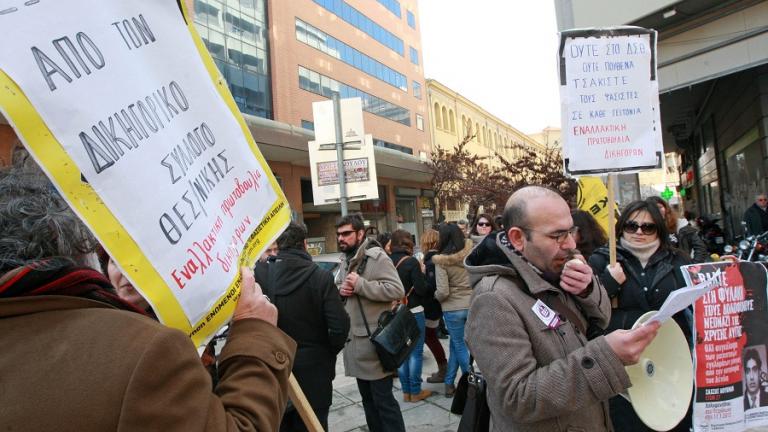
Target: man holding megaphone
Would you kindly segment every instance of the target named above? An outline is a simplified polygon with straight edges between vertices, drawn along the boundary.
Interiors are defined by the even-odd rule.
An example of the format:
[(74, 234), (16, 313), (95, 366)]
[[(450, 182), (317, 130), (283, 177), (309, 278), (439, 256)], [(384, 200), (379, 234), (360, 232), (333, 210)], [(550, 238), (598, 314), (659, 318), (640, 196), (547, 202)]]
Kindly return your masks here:
[(619, 330), (604, 336), (600, 335), (609, 322), (611, 306), (609, 297), (581, 255), (575, 249), (574, 228), (568, 205), (558, 192), (541, 186), (527, 186), (513, 193), (506, 204), (503, 216), (505, 231), (489, 234), (465, 260), (474, 291), (466, 328), (466, 342), (487, 382), (488, 399), (494, 431), (612, 431), (607, 399), (626, 390), (631, 384), (624, 366), (636, 363), (644, 349), (655, 337), (659, 327), (656, 322), (631, 330)]

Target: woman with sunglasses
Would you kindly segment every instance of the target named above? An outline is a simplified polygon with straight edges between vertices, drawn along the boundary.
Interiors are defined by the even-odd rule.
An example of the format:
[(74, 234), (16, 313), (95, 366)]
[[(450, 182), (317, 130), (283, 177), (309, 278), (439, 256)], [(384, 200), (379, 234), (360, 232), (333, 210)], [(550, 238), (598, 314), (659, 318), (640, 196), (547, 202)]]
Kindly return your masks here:
[[(616, 225), (616, 235), (618, 242), (616, 249), (617, 264), (609, 267), (609, 251), (607, 247), (598, 248), (589, 259), (589, 263), (601, 281), (610, 297), (615, 299), (610, 321), (606, 334), (618, 329), (630, 329), (640, 316), (651, 310), (658, 310), (672, 291), (686, 286), (679, 267), (691, 263), (690, 258), (671, 246), (665, 222), (656, 205), (648, 201), (634, 201), (626, 206)], [(636, 415), (630, 403), (620, 395), (610, 400), (610, 412), (615, 431), (651, 431)], [(690, 344), (691, 330), (684, 312), (680, 311), (674, 318), (683, 331)], [(689, 431), (691, 421), (689, 409), (688, 415), (672, 431)]]
[(472, 226), (470, 233), (470, 238), (472, 239), (473, 245), (477, 245), (490, 233), (497, 230), (497, 228), (491, 216), (485, 213), (481, 213), (475, 218), (475, 222)]

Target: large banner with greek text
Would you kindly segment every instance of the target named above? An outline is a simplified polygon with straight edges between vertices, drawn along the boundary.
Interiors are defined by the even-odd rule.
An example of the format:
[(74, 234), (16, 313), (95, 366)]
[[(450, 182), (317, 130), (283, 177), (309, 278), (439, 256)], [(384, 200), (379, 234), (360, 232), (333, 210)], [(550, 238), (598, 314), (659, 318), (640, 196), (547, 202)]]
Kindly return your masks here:
[(763, 264), (748, 262), (719, 262), (692, 265), (683, 267), (683, 274), (689, 286), (707, 280), (714, 280), (714, 287), (694, 303), (694, 328), (695, 390), (693, 416), (694, 430), (698, 432), (741, 432), (755, 427), (768, 425), (768, 359), (766, 350), (768, 346), (768, 274)]
[(656, 32), (638, 27), (618, 27), (607, 29), (568, 30), (560, 33), (559, 64), (563, 150), (565, 172), (574, 175), (627, 172), (661, 168), (663, 152), (656, 67)]
[(239, 293), (241, 265), (251, 266), (263, 249), (277, 237), (291, 216), (284, 196), (252, 137), (225, 83), (190, 21), (175, 0), (38, 1), (6, 0), (0, 9), (0, 108), (30, 152), (79, 216), (84, 220), (135, 287), (147, 299), (162, 322), (187, 332), (198, 345), (229, 320)]

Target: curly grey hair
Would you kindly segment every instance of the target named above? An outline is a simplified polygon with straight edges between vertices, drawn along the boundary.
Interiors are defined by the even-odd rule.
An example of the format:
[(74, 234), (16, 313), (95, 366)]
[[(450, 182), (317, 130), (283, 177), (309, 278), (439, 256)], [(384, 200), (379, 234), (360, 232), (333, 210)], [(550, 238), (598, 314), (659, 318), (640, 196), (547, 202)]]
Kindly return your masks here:
[(90, 232), (53, 188), (49, 181), (37, 171), (15, 167), (8, 169), (0, 170), (0, 275), (14, 268), (26, 265), (50, 258), (63, 258), (70, 261), (75, 265), (86, 265), (90, 263), (90, 253), (94, 251), (98, 243)]

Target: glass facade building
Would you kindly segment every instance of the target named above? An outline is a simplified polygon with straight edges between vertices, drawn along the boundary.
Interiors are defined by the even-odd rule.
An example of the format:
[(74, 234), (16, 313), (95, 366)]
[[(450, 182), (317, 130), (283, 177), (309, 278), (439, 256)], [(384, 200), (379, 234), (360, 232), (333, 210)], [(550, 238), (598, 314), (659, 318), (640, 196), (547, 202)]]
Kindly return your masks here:
[(401, 56), (404, 56), (404, 44), (403, 40), (373, 21), (369, 18), (342, 0), (314, 0), (314, 2), (353, 26), (362, 31), (380, 43), (396, 52)]
[(410, 112), (409, 110), (363, 91), (301, 66), (298, 67), (299, 84), (299, 88), (330, 98), (335, 93), (339, 93), (341, 98), (347, 98), (360, 97), (362, 100), (362, 107), (364, 111), (380, 116), (407, 126), (411, 126)]
[(266, 9), (266, 0), (194, 0), (194, 19), (197, 30), (226, 81), (241, 112), (267, 118), (273, 118), (271, 88), (269, 74), (268, 42)]
[(331, 36), (311, 25), (297, 18), (296, 21), (296, 38), (300, 41), (368, 74), (395, 87), (407, 92), (407, 79), (405, 75), (400, 73), (341, 41)]

